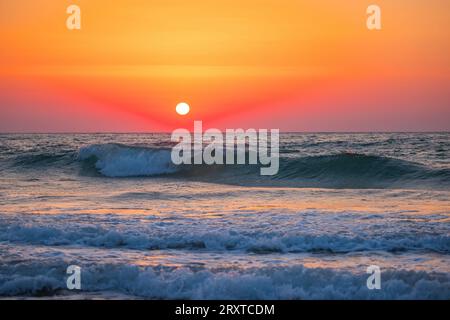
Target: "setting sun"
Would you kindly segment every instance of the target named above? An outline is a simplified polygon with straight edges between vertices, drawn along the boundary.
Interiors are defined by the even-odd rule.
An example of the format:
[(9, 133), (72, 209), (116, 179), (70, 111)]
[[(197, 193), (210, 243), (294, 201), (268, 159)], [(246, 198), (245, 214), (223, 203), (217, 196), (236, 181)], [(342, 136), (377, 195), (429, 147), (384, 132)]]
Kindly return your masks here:
[(190, 110), (190, 106), (186, 103), (184, 102), (180, 102), (182, 103), (178, 103), (176, 107), (176, 112), (180, 115), (184, 115), (188, 114)]

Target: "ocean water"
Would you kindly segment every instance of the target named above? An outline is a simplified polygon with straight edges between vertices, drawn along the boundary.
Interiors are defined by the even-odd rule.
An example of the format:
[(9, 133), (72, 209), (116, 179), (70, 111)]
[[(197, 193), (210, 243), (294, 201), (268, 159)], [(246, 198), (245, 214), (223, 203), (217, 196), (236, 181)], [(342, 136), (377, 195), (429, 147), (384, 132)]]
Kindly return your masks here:
[[(170, 136), (165, 134), (0, 134), (0, 296), (11, 298), (56, 298), (67, 299), (90, 298), (203, 299), (450, 299), (450, 133), (301, 134), (287, 133), (280, 136), (280, 170), (277, 176), (260, 176), (258, 166), (174, 166), (170, 160)], [(81, 266), (81, 291), (68, 290), (66, 286), (68, 265)], [(369, 290), (366, 285), (369, 265), (378, 265), (381, 271), (381, 290)]]

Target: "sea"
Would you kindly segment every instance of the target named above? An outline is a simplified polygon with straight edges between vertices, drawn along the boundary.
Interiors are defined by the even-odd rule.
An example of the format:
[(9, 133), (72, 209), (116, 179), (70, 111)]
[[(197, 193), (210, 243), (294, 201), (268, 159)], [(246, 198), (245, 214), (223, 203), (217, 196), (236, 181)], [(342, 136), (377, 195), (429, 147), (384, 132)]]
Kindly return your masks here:
[[(262, 176), (258, 165), (173, 165), (170, 155), (173, 144), (168, 133), (116, 134), (0, 134), (0, 298), (16, 299), (450, 299), (450, 132), (437, 133), (280, 133), (280, 165), (278, 175)], [(69, 266), (79, 266), (80, 288), (70, 288)], [(375, 276), (379, 276), (379, 287), (370, 286)]]

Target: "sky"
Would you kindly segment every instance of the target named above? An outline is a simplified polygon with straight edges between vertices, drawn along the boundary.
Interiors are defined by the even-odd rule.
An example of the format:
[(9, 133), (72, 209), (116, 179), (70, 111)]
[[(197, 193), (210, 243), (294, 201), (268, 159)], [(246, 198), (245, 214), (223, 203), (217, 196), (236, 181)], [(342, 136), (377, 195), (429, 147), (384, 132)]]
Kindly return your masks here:
[[(178, 127), (192, 129), (194, 120), (203, 120), (203, 128), (278, 128), (282, 131), (346, 131), (450, 131), (450, 1), (446, 0), (345, 0), (189, 0), (77, 0), (0, 0), (0, 132), (144, 132), (171, 131)], [(381, 7), (381, 30), (368, 30), (366, 26), (366, 9), (371, 3)], [(67, 6), (77, 4), (81, 10), (81, 30), (70, 30), (66, 28)], [(191, 106), (191, 112), (185, 116), (176, 115), (175, 105), (183, 100)]]

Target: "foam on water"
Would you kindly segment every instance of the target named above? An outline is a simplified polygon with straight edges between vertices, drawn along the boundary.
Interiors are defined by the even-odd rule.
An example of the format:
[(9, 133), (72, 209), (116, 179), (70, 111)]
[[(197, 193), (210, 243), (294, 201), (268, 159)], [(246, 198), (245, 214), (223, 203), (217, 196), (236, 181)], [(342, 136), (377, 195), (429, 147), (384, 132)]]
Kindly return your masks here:
[[(118, 295), (123, 294), (136, 297), (156, 299), (448, 299), (450, 295), (450, 278), (449, 274), (427, 273), (421, 271), (387, 270), (383, 272), (383, 290), (367, 290), (366, 284), (367, 274), (322, 268), (306, 268), (301, 265), (280, 268), (274, 267), (241, 270), (237, 269), (219, 270), (194, 270), (189, 268), (153, 267), (143, 267), (124, 265), (97, 264), (83, 267), (83, 292), (114, 292)], [(71, 294), (65, 289), (64, 272), (68, 262), (57, 261), (50, 264), (44, 263), (12, 266), (0, 272), (0, 296), (46, 296)]]
[[(422, 134), (399, 134), (282, 134), (280, 144), (280, 173), (273, 177), (260, 177), (258, 166), (173, 166), (170, 157), (170, 135), (163, 134), (0, 135), (0, 297), (60, 297), (64, 298), (103, 297), (215, 299), (450, 299), (450, 196), (450, 141), (448, 133)], [(83, 291), (77, 296), (66, 290), (66, 269), (69, 264), (81, 265)], [(368, 290), (366, 268), (368, 264), (378, 264), (382, 271), (382, 290)]]
[(80, 148), (78, 155), (78, 159), (83, 160), (87, 160), (91, 158), (95, 158), (95, 166), (101, 174), (110, 177), (150, 176), (172, 173), (177, 171), (177, 167), (171, 163), (170, 150), (150, 148), (124, 146), (116, 144), (99, 144)]
[(19, 171), (36, 169), (36, 174), (42, 170), (58, 172), (71, 170), (73, 176), (95, 173), (108, 177), (150, 177), (169, 176), (175, 179), (184, 179), (227, 184), (254, 186), (270, 186), (336, 188), (402, 188), (448, 190), (450, 186), (450, 165), (448, 161), (449, 146), (445, 134), (436, 134), (428, 140), (436, 146), (427, 150), (427, 140), (418, 134), (402, 135), (397, 139), (391, 138), (386, 139), (385, 135), (352, 135), (348, 141), (329, 135), (296, 135), (283, 134), (280, 143), (280, 169), (278, 175), (261, 177), (259, 165), (183, 165), (177, 166), (172, 163), (170, 155), (172, 144), (167, 136), (152, 136), (151, 142), (137, 144), (142, 137), (133, 143), (128, 139), (124, 139), (125, 144), (115, 142), (78, 144), (58, 142), (55, 147), (48, 143), (27, 146), (11, 143), (0, 154), (0, 166), (10, 163), (10, 169)]
[[(450, 254), (450, 235), (449, 228), (428, 228), (429, 232), (418, 233), (413, 229), (395, 229), (391, 231), (387, 228), (382, 232), (371, 231), (359, 232), (356, 226), (344, 233), (333, 229), (326, 225), (326, 219), (322, 219), (324, 233), (318, 233), (313, 229), (309, 230), (304, 226), (285, 228), (281, 219), (277, 230), (250, 228), (254, 224), (249, 221), (249, 229), (242, 224), (231, 227), (224, 227), (220, 224), (195, 222), (195, 224), (188, 220), (180, 220), (176, 223), (159, 221), (151, 222), (142, 222), (140, 218), (118, 219), (104, 217), (109, 220), (106, 226), (90, 226), (85, 223), (75, 223), (65, 222), (52, 226), (40, 225), (36, 222), (31, 225), (14, 224), (2, 222), (0, 226), (0, 241), (6, 241), (10, 243), (21, 243), (52, 246), (69, 245), (116, 248), (118, 247), (142, 250), (180, 249), (187, 250), (242, 251), (259, 254), (264, 254), (273, 252), (286, 253), (312, 252), (323, 253), (342, 253), (372, 251), (401, 252), (412, 251), (435, 252), (446, 254)], [(260, 225), (270, 223), (267, 218), (261, 215)], [(228, 224), (233, 225), (231, 217)], [(131, 226), (119, 226), (132, 223)], [(140, 220), (141, 226), (136, 227)], [(183, 225), (182, 231), (179, 225)], [(293, 223), (297, 220), (292, 218)], [(352, 224), (357, 225), (357, 221)]]
[(346, 153), (301, 157), (281, 157), (280, 162), (280, 173), (274, 176), (260, 177), (258, 166), (220, 165), (187, 165), (175, 166), (171, 161), (169, 149), (130, 146), (115, 144), (99, 144), (80, 148), (77, 158), (82, 161), (93, 159), (96, 168), (103, 176), (116, 177), (153, 176), (179, 173), (171, 176), (213, 182), (245, 185), (309, 187), (348, 188), (371, 188), (404, 187), (415, 188), (419, 186), (423, 188), (435, 188), (440, 189), (450, 187), (450, 169), (444, 168), (429, 168), (424, 165), (408, 161), (380, 156), (351, 153)]

